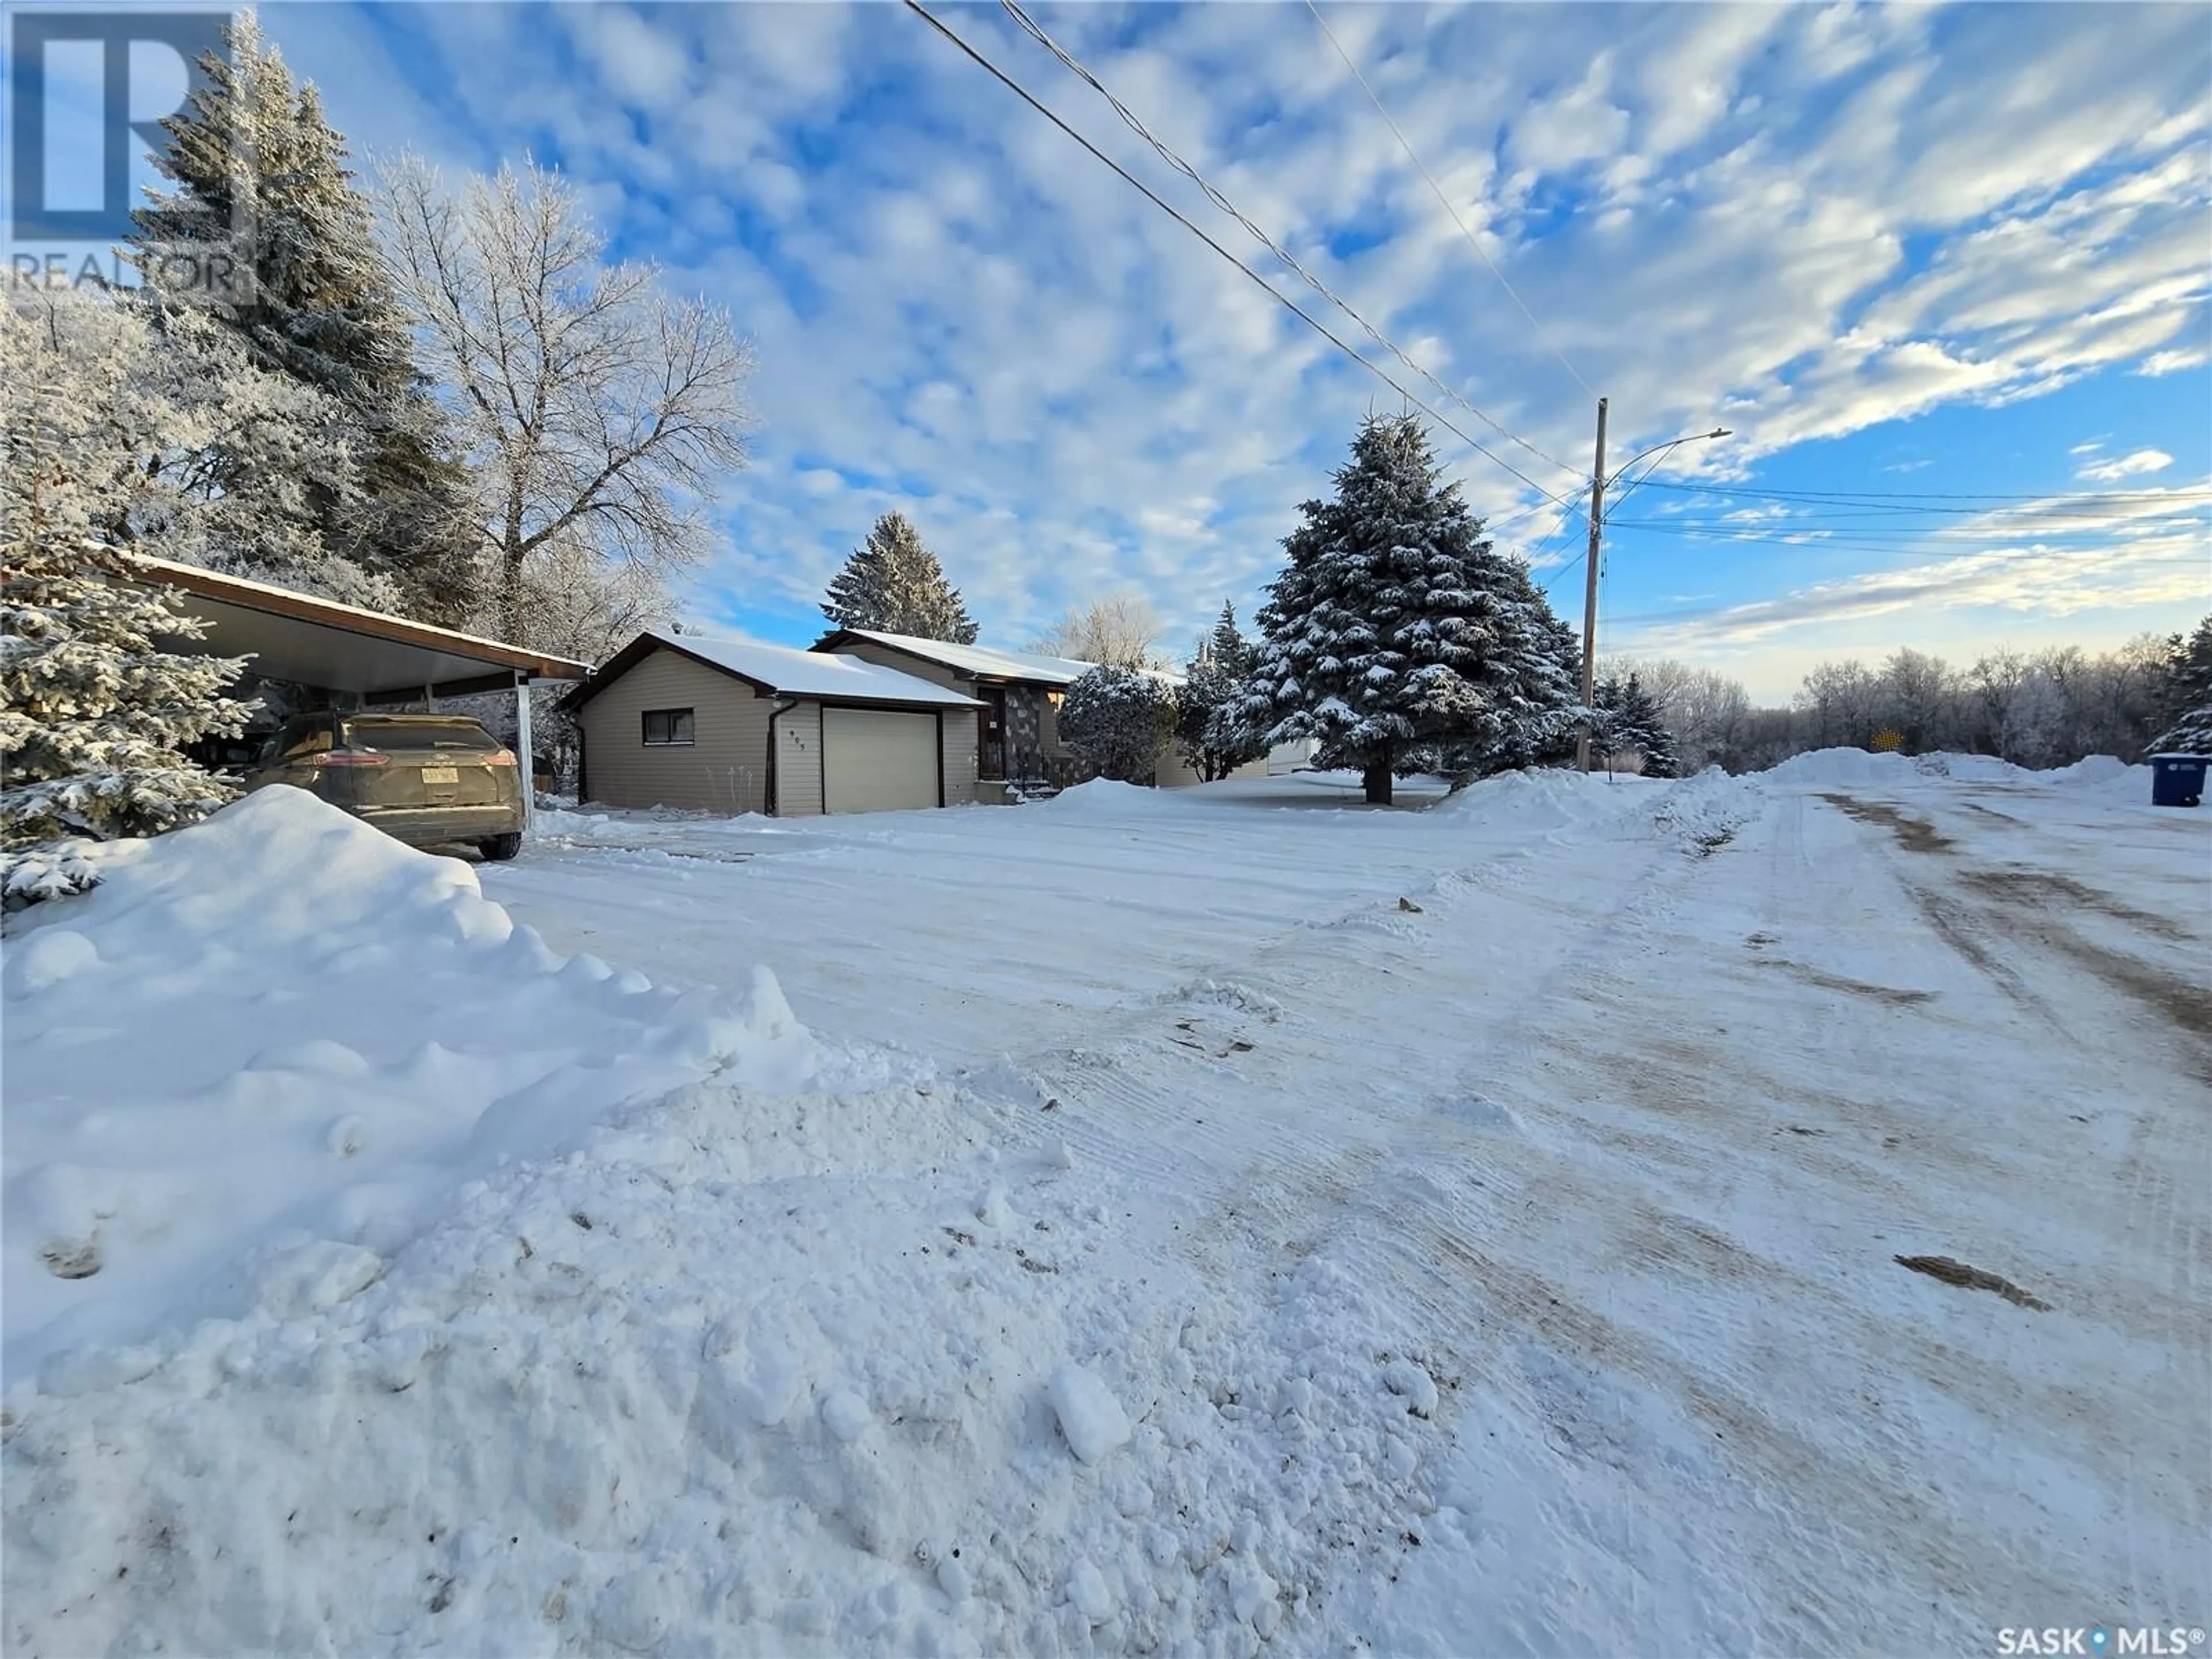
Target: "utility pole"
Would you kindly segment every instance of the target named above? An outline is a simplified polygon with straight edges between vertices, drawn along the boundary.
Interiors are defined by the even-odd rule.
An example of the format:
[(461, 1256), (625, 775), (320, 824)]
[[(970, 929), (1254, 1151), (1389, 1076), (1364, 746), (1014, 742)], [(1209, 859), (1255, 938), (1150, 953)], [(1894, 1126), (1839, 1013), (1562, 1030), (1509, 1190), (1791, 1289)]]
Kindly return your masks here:
[[(1581, 697), (1585, 708), (1594, 706), (1595, 635), (1598, 605), (1607, 411), (1607, 399), (1601, 398), (1598, 400), (1595, 453), (1592, 477), (1586, 562), (1586, 590), (1583, 637)], [(1593, 764), (1591, 726), (1585, 722), (1578, 732), (1576, 760), (1579, 770), (1589, 772)]]

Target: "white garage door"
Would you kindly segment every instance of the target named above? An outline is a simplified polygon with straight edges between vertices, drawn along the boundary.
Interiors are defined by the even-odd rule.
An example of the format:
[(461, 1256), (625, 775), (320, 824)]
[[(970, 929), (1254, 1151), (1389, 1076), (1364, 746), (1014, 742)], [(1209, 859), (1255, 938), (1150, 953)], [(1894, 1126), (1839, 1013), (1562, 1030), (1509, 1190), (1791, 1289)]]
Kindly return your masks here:
[(860, 812), (939, 806), (939, 726), (935, 714), (891, 712), (829, 707), (823, 709), (823, 749), (824, 810), (830, 813)]

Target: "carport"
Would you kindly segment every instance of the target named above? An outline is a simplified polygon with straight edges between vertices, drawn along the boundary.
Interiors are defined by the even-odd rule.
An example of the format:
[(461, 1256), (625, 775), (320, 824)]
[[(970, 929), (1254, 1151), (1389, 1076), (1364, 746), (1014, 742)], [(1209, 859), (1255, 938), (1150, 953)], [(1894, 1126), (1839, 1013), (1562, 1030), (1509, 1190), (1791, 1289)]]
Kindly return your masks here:
[[(253, 675), (323, 694), (333, 707), (382, 706), (512, 690), (516, 700), (518, 750), (526, 774), (532, 760), (529, 687), (537, 681), (579, 681), (589, 677), (590, 665), (208, 569), (153, 558), (135, 561), (149, 583), (170, 591), (181, 611), (208, 625), (203, 638), (164, 641), (167, 648), (198, 654), (249, 657)], [(532, 791), (522, 791), (527, 813)]]

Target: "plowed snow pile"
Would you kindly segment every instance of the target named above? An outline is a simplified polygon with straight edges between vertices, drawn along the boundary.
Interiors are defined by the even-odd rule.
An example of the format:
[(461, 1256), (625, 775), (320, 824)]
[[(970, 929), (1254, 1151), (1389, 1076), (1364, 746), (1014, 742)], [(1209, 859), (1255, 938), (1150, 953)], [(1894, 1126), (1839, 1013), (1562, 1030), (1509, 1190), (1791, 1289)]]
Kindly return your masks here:
[(750, 1080), (803, 1078), (816, 1055), (765, 972), (744, 1000), (676, 994), (585, 955), (562, 958), (483, 896), (469, 865), (413, 851), (303, 793), (282, 787), (256, 793), (200, 825), (159, 840), (104, 848), (104, 884), (88, 896), (28, 911), (7, 950), (5, 1362), (12, 1380), (86, 1342), (129, 1341), (210, 1315), (308, 1310), (356, 1288), (467, 1179), (556, 1146), (611, 1108), (732, 1066)]
[(1897, 785), (1911, 783), (1921, 775), (1911, 760), (1900, 754), (1872, 752), (1855, 748), (1838, 747), (1809, 751), (1791, 757), (1759, 775), (1772, 783), (1814, 787)]

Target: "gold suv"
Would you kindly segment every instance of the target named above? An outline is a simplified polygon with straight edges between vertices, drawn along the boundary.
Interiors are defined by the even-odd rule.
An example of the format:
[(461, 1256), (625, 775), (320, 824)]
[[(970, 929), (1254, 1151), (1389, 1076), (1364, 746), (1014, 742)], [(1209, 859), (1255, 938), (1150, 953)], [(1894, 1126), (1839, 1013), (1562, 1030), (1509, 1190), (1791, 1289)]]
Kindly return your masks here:
[(476, 720), (455, 716), (324, 712), (297, 716), (276, 734), (246, 780), (249, 790), (282, 782), (299, 787), (411, 845), (420, 847), (457, 842), (473, 842), (487, 860), (512, 860), (521, 847), (525, 818), (521, 774), (515, 757)]

